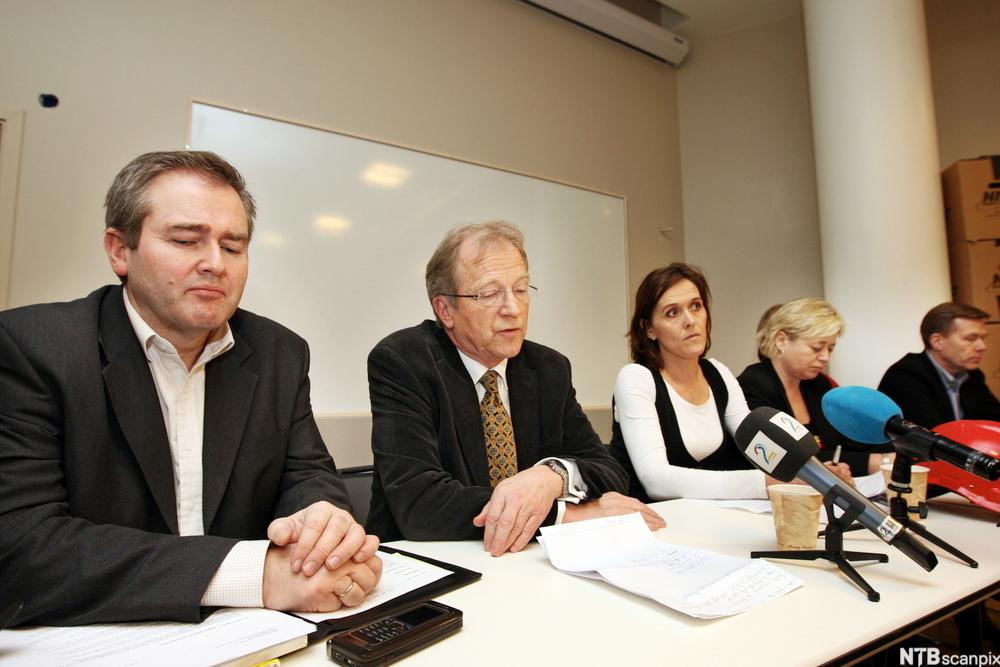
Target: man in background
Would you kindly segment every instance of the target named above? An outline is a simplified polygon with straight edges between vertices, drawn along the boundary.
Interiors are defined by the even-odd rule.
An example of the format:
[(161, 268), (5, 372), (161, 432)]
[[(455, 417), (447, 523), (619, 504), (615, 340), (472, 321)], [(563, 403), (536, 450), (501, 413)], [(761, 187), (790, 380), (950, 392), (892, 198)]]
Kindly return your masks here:
[(986, 384), (984, 373), (979, 369), (986, 347), (986, 312), (969, 305), (947, 301), (932, 308), (922, 319), (920, 330), (925, 349), (920, 353), (909, 353), (888, 368), (877, 388), (899, 404), (906, 419), (929, 429), (949, 421), (964, 419), (1000, 420), (1000, 403)]

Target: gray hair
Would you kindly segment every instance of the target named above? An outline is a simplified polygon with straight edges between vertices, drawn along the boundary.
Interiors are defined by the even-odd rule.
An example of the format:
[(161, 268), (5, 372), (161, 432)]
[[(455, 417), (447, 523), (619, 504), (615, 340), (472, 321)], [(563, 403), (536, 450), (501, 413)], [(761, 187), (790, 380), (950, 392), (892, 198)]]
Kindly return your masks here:
[(490, 244), (503, 240), (510, 243), (518, 250), (527, 268), (528, 260), (524, 246), (524, 235), (515, 225), (505, 221), (494, 220), (483, 223), (461, 225), (450, 230), (446, 234), (437, 247), (427, 265), (425, 275), (426, 287), (429, 300), (433, 301), (436, 296), (454, 294), (458, 291), (457, 261), (459, 249), (465, 241), (472, 241), (479, 257)]

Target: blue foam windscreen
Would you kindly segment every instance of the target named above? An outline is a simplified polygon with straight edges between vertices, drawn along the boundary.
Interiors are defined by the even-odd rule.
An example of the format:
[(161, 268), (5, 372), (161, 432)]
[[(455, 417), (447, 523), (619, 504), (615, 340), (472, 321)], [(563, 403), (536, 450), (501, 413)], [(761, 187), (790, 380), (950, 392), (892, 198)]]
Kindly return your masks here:
[(822, 397), (822, 411), (832, 426), (843, 435), (855, 441), (871, 444), (877, 444), (890, 441), (885, 432), (885, 426), (892, 417), (901, 417), (902, 413), (898, 405), (886, 395), (871, 388), (860, 386), (842, 386), (831, 390)]

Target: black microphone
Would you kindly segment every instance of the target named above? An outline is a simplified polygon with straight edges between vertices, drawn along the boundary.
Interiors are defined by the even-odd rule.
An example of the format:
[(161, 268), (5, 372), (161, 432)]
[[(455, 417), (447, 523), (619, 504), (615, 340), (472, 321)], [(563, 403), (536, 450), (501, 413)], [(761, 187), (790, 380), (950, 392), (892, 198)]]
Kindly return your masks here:
[(822, 409), (829, 422), (841, 433), (852, 440), (873, 444), (886, 442), (891, 439), (896, 450), (921, 459), (933, 461), (944, 461), (989, 481), (1000, 479), (1000, 460), (931, 431), (903, 418), (899, 406), (886, 395), (870, 388), (859, 386), (842, 386), (831, 390), (822, 397)]
[(818, 491), (826, 501), (842, 509), (849, 520), (853, 518), (886, 542), (900, 550), (925, 570), (930, 571), (937, 565), (937, 559), (932, 551), (908, 532), (903, 525), (871, 503), (855, 489), (833, 473), (814, 456), (819, 450), (813, 435), (800, 423), (788, 414), (769, 407), (759, 407), (750, 412), (737, 429), (735, 438), (745, 457), (758, 468), (775, 478), (787, 482), (797, 477)]

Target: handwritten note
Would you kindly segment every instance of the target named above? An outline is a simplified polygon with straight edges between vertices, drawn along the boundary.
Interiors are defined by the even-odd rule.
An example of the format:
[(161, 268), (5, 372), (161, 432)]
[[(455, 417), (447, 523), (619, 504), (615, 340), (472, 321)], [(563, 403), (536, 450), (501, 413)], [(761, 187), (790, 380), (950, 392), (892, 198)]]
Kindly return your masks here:
[(592, 520), (542, 528), (541, 542), (554, 566), (564, 571), (585, 576), (597, 575), (612, 584), (630, 592), (653, 599), (664, 605), (694, 617), (711, 618), (737, 614), (789, 592), (802, 585), (802, 581), (767, 561), (739, 558), (662, 542), (654, 537), (638, 513)]

